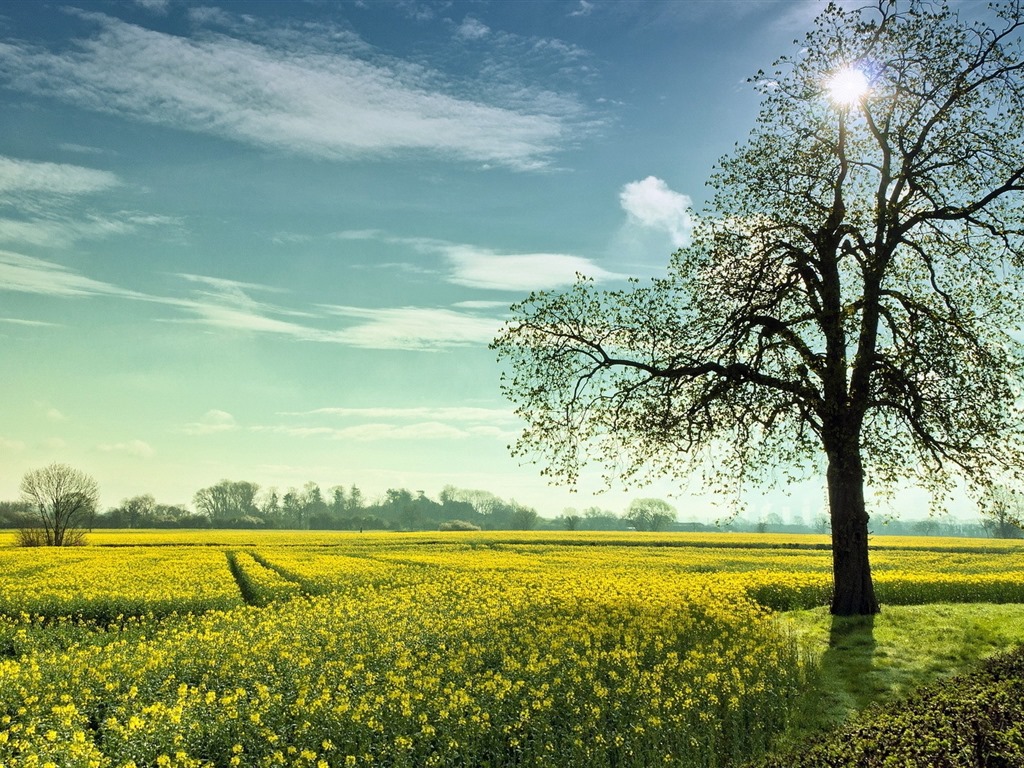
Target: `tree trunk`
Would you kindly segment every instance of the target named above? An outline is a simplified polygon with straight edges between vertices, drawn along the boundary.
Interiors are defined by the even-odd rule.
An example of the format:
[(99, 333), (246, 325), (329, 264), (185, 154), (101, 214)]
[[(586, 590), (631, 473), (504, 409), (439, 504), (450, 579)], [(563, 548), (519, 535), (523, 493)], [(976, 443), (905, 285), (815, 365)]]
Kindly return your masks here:
[(830, 451), (827, 478), (832, 534), (834, 593), (830, 613), (841, 616), (872, 615), (880, 610), (875, 594), (871, 575), (868, 548), (868, 516), (865, 508), (864, 491), (864, 474), (859, 452), (859, 445), (857, 439), (846, 439), (836, 452)]

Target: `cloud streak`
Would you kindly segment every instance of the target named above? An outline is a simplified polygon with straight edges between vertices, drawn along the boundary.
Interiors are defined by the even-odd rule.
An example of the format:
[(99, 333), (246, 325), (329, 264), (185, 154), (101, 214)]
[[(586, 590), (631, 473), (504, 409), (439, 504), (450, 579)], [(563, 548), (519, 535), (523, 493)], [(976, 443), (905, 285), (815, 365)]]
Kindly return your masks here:
[[(478, 289), (521, 293), (530, 291), (566, 287), (576, 282), (578, 274), (601, 282), (625, 278), (625, 276), (604, 269), (588, 258), (570, 254), (550, 253), (503, 253), (477, 246), (426, 238), (395, 237), (377, 230), (351, 230), (334, 233), (332, 237), (341, 241), (377, 240), (396, 245), (411, 247), (416, 251), (441, 255), (447, 263), (448, 271), (445, 280), (453, 284)], [(469, 302), (462, 302), (460, 306), (466, 308), (473, 305)]]
[[(509, 439), (515, 435), (520, 422), (512, 411), (503, 409), (457, 406), (440, 407), (330, 407), (301, 412), (284, 412), (279, 416), (316, 422), (311, 424), (286, 424), (252, 427), (252, 431), (273, 433), (301, 439), (319, 438), (331, 440), (370, 441), (460, 440), (479, 438)], [(358, 423), (337, 425), (338, 420)], [(323, 424), (325, 417), (336, 423)]]
[(67, 164), (27, 161), (8, 157), (0, 156), (0, 194), (25, 193), (23, 192), (54, 194), (64, 196), (74, 196), (103, 191), (120, 185), (121, 181), (115, 174), (105, 171)]
[(572, 138), (574, 121), (581, 109), (573, 99), (538, 92), (513, 106), (497, 105), (457, 94), (458, 87), (440, 74), (393, 62), (358, 57), (349, 52), (302, 47), (290, 39), (287, 47), (209, 32), (190, 38), (161, 33), (96, 13), (77, 13), (98, 27), (97, 33), (66, 50), (54, 51), (21, 42), (0, 43), (0, 79), (9, 87), (66, 101), (88, 109), (236, 140), (255, 146), (333, 160), (388, 156), (403, 152), (420, 152), (521, 170), (538, 169), (549, 165), (551, 156)]
[(0, 249), (0, 290), (64, 297), (111, 296), (136, 299), (149, 298), (142, 294), (120, 288), (114, 285), (83, 276), (61, 265), (40, 259)]
[(179, 276), (196, 287), (186, 298), (150, 295), (89, 278), (59, 264), (0, 249), (0, 290), (63, 298), (114, 297), (147, 302), (172, 308), (181, 314), (168, 322), (191, 322), (234, 332), (270, 334), (302, 341), (338, 344), (357, 348), (420, 351), (438, 351), (458, 347), (486, 345), (498, 332), (503, 318), (490, 307), (387, 307), (373, 308), (339, 305), (320, 305), (309, 311), (299, 311), (253, 298), (250, 294), (256, 292), (283, 293), (278, 289), (257, 284), (189, 274)]

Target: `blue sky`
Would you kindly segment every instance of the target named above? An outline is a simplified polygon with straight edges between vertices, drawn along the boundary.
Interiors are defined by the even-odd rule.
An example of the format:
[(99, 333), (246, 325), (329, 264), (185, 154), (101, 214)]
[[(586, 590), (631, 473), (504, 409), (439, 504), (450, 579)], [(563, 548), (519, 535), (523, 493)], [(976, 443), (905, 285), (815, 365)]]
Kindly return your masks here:
[[(446, 484), (483, 489), (536, 506), (544, 516), (595, 504), (620, 512), (633, 495), (665, 495), (681, 484), (593, 497), (599, 478), (584, 478), (577, 494), (548, 486), (534, 467), (522, 467), (507, 454), (519, 426), (498, 389), (499, 368), (487, 346), (513, 303), (533, 290), (566, 287), (580, 271), (613, 288), (627, 276), (658, 276), (708, 195), (704, 183), (716, 159), (747, 135), (756, 114), (757, 98), (744, 79), (792, 49), (822, 5), (810, 0), (545, 1), (397, 2), (69, 2), (0, 2), (0, 356), (0, 498), (15, 498), (23, 472), (55, 460), (70, 463), (98, 479), (106, 506), (144, 492), (166, 502), (189, 502), (195, 490), (224, 478), (253, 480), (267, 486), (358, 484), (371, 497), (393, 486), (436, 494)], [(706, 502), (683, 494), (680, 518), (707, 517)]]

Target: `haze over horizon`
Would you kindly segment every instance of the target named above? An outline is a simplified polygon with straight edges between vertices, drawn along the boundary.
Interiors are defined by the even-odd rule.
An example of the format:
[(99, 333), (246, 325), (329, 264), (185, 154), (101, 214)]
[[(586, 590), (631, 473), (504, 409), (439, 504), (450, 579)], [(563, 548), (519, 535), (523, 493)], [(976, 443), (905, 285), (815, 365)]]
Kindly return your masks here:
[[(514, 303), (532, 291), (566, 288), (580, 272), (609, 287), (661, 275), (672, 251), (687, 243), (693, 216), (710, 194), (704, 184), (716, 160), (749, 133), (759, 100), (745, 79), (792, 49), (823, 5), (815, 0), (436, 2), (188, 2), (173, 0), (0, 4), (0, 342), (5, 396), (0, 405), (0, 499), (15, 499), (24, 472), (58, 460), (90, 473), (100, 483), (105, 507), (142, 492), (168, 503), (190, 503), (195, 490), (226, 478), (276, 486), (357, 484), (371, 497), (395, 486), (437, 494), (445, 484), (487, 490), (555, 517), (565, 506), (621, 509), (638, 495), (670, 497), (683, 520), (721, 515), (677, 483), (592, 496), (602, 486), (597, 471), (572, 495), (507, 454), (520, 425), (498, 390), (499, 371), (488, 345)], [(752, 491), (751, 504), (808, 516), (823, 502), (819, 483), (791, 499)]]

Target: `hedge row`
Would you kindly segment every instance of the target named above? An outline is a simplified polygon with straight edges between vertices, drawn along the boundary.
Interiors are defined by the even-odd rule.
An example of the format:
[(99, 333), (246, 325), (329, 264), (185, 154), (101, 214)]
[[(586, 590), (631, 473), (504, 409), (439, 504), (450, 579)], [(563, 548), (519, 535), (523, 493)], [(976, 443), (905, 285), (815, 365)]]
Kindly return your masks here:
[(846, 727), (822, 737), (794, 753), (773, 756), (760, 765), (765, 768), (842, 768), (856, 766), (866, 768), (1024, 768), (1024, 647), (1013, 652), (991, 659), (975, 672), (931, 684), (898, 701), (865, 711)]

